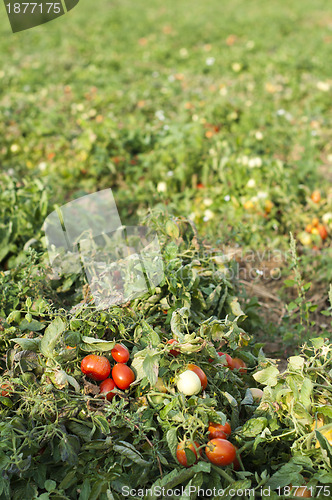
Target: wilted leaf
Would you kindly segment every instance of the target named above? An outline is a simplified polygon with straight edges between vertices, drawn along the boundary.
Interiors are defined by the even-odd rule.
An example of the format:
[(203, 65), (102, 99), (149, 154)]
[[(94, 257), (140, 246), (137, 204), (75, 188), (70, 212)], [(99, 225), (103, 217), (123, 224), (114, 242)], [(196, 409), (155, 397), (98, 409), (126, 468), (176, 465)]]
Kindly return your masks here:
[(40, 343), (40, 351), (47, 357), (53, 357), (53, 353), (54, 349), (60, 338), (66, 326), (64, 322), (62, 321), (60, 317), (56, 317), (49, 326), (48, 326)]
[(272, 387), (276, 385), (278, 381), (279, 369), (274, 366), (270, 366), (266, 368), (257, 372), (253, 375), (253, 377), (257, 382), (262, 384), (263, 385), (267, 385)]

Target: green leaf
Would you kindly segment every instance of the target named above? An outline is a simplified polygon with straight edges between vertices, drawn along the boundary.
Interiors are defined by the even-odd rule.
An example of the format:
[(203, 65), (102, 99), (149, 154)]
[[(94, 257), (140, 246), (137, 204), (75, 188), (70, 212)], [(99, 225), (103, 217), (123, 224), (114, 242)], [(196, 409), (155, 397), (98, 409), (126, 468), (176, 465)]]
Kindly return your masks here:
[(156, 384), (158, 376), (159, 368), (159, 360), (160, 356), (157, 350), (153, 348), (148, 347), (135, 354), (132, 362), (132, 366), (137, 373), (136, 380), (140, 380), (146, 377), (149, 381), (152, 387)]
[(187, 333), (187, 332), (186, 328), (188, 324), (188, 320), (190, 311), (187, 307), (183, 307), (174, 311), (173, 311), (171, 319), (171, 330), (174, 336), (177, 340), (182, 341), (185, 333)]
[(265, 487), (270, 487), (272, 490), (289, 485), (291, 483), (294, 485), (301, 485), (303, 481), (303, 477), (300, 473), (302, 470), (302, 466), (289, 462), (284, 465), (274, 474), (270, 478), (265, 485)]
[(97, 425), (104, 434), (109, 434), (110, 431), (109, 424), (106, 418), (100, 415), (95, 415), (93, 418), (93, 422)]
[(311, 344), (312, 342), (313, 347), (317, 349), (321, 349), (324, 345), (325, 341), (324, 342), (324, 338), (320, 337), (318, 337), (310, 339)]
[(312, 382), (309, 378), (305, 378), (301, 386), (300, 395), (300, 400), (306, 409), (306, 410), (310, 411), (311, 405), (311, 396), (313, 392), (313, 386)]
[(165, 230), (168, 235), (172, 238), (175, 239), (179, 238), (180, 233), (178, 225), (171, 219), (168, 219), (165, 225)]
[(143, 458), (139, 451), (130, 443), (124, 441), (120, 441), (118, 442), (122, 444), (117, 444), (113, 446), (114, 451), (115, 451), (128, 458), (133, 462), (137, 464), (142, 466), (146, 466), (149, 465), (149, 462), (143, 459)]
[(91, 491), (91, 487), (90, 480), (89, 478), (85, 478), (82, 485), (80, 487), (80, 492), (79, 499), (77, 500), (89, 500), (90, 495)]
[(67, 473), (63, 480), (61, 482), (59, 486), (60, 491), (61, 489), (65, 490), (77, 482), (77, 471), (75, 470), (71, 470), (71, 471)]
[(167, 431), (166, 436), (167, 443), (171, 453), (174, 459), (176, 458), (176, 451), (178, 443), (177, 435), (177, 431), (176, 428), (172, 428)]
[(256, 437), (259, 433), (260, 435), (267, 425), (267, 419), (264, 417), (256, 417), (258, 418), (253, 418), (248, 420), (244, 425), (241, 430), (241, 434), (245, 436), (246, 437)]
[(305, 360), (303, 357), (299, 356), (292, 356), (290, 357), (289, 358), (288, 365), (288, 369), (291, 371), (295, 371), (302, 372), (304, 366)]
[(57, 485), (55, 481), (53, 480), (46, 480), (44, 485), (45, 489), (49, 492), (51, 492), (55, 490)]
[(60, 317), (56, 317), (52, 322), (47, 328), (41, 341), (40, 346), (40, 351), (47, 357), (53, 357), (53, 353), (54, 349), (58, 342), (66, 326), (64, 322), (62, 321)]
[(253, 375), (253, 377), (257, 382), (262, 384), (263, 385), (267, 385), (272, 387), (276, 385), (278, 381), (278, 379), (279, 371), (277, 367), (271, 365), (271, 366), (257, 372)]
[(155, 347), (160, 343), (160, 339), (159, 336), (155, 330), (144, 320), (143, 319), (141, 323), (142, 329), (141, 334), (140, 336), (154, 347)]
[(239, 303), (239, 299), (236, 297), (229, 297), (230, 301), (229, 303), (232, 313), (237, 317), (244, 316), (245, 314), (241, 308), (240, 304)]
[(41, 339), (37, 338), (33, 339), (23, 338), (13, 338), (15, 339), (11, 339), (11, 341), (16, 343), (21, 346), (24, 350), (35, 351), (33, 352), (38, 352), (40, 348)]
[(315, 431), (316, 437), (322, 449), (324, 449), (327, 453), (330, 463), (330, 468), (332, 465), (332, 447), (329, 443), (328, 439), (320, 432), (317, 430)]
[(291, 287), (295, 285), (295, 280), (287, 279), (283, 281), (285, 282), (283, 283), (287, 286), (285, 287)]
[(23, 319), (20, 324), (19, 326), (20, 330), (25, 331), (25, 330), (34, 331), (32, 332), (40, 331), (44, 329), (46, 325), (36, 320), (31, 320), (33, 321), (29, 322), (25, 319)]
[(83, 336), (82, 339), (82, 343), (80, 344), (80, 348), (85, 351), (92, 352), (98, 351), (101, 352), (107, 352), (112, 350), (116, 342), (114, 341), (109, 341), (100, 339), (96, 339), (92, 337)]
[(189, 468), (180, 470), (175, 469), (166, 475), (161, 479), (159, 479), (151, 486), (151, 490), (147, 496), (146, 494), (146, 498), (150, 500), (156, 500), (160, 497), (152, 493), (157, 490), (157, 487), (168, 489), (173, 489), (177, 486), (182, 484), (194, 477), (197, 474), (201, 472), (204, 474), (209, 474), (211, 470), (211, 464), (201, 461)]

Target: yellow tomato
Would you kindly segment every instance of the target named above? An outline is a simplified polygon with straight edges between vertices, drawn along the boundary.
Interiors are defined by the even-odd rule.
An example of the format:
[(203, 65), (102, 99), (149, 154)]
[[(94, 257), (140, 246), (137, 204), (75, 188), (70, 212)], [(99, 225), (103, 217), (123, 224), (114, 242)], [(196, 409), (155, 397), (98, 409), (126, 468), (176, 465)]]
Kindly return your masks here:
[[(331, 429), (319, 431), (328, 441), (331, 446), (332, 446), (332, 427)], [(320, 444), (318, 440), (317, 441), (315, 447), (318, 448), (320, 447)]]

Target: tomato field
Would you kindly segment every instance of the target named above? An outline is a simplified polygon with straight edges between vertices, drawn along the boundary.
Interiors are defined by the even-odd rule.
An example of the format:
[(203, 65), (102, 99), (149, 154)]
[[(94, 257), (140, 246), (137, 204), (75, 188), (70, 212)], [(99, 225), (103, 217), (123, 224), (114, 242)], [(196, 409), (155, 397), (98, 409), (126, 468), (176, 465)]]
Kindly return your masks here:
[[(203, 2), (83, 0), (71, 12), (47, 24), (12, 34), (4, 16), (0, 22), (0, 489), (0, 500), (103, 500), (177, 498), (251, 499), (328, 498), (332, 497), (332, 97), (332, 9), (328, 0)], [(44, 220), (69, 202), (111, 188), (124, 227), (144, 226), (157, 233), (164, 278), (139, 296), (105, 308), (97, 308), (89, 279), (69, 262), (65, 273), (53, 274)], [(115, 272), (117, 289), (123, 276), (121, 266)]]

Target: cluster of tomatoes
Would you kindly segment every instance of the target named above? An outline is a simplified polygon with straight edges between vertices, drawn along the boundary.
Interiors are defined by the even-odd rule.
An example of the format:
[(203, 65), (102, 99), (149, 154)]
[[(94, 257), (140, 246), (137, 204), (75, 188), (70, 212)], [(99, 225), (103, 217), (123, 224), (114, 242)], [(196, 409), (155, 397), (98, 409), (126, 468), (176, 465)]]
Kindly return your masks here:
[(322, 240), (324, 240), (328, 237), (328, 233), (327, 229), (325, 225), (321, 223), (317, 217), (314, 217), (311, 222), (306, 226), (305, 230), (307, 233), (320, 236)]
[[(232, 464), (236, 471), (241, 467), (236, 453), (238, 449), (228, 439), (231, 433), (231, 428), (228, 422), (223, 425), (218, 423), (210, 422), (208, 430), (209, 434), (209, 440), (206, 445), (201, 446), (195, 441), (190, 442), (186, 440), (181, 441), (177, 446), (176, 455), (178, 462), (185, 467), (193, 465), (192, 460), (188, 462), (188, 457), (192, 453), (196, 463), (198, 459), (198, 455), (203, 456), (203, 449), (205, 446), (205, 454), (208, 460), (212, 463), (219, 466), (226, 466)], [(198, 366), (193, 364), (188, 364), (185, 371), (180, 374), (177, 379), (177, 387), (179, 391), (185, 395), (190, 396), (198, 393), (202, 390), (206, 389), (208, 383), (206, 375), (202, 369)], [(223, 365), (231, 370), (237, 369), (241, 373), (247, 373), (247, 368), (246, 364), (241, 358), (232, 358), (228, 353), (218, 352), (219, 357), (225, 356)], [(172, 356), (176, 357), (181, 353), (175, 349), (171, 349), (169, 352)], [(175, 339), (171, 339), (167, 342), (175, 347), (177, 342)], [(210, 357), (209, 362), (215, 361)], [(253, 397), (257, 396), (256, 392)]]
[(228, 439), (231, 434), (231, 428), (229, 423), (227, 421), (224, 425), (216, 423), (210, 422), (208, 430), (209, 434), (209, 440), (206, 445), (200, 446), (195, 440), (194, 442), (182, 441), (177, 445), (176, 455), (178, 462), (185, 467), (189, 467), (193, 464), (188, 461), (188, 450), (194, 454), (196, 463), (198, 459), (198, 455), (203, 456), (202, 448), (205, 446), (205, 455), (210, 462), (218, 466), (226, 466), (232, 464), (235, 471), (241, 467), (236, 453), (238, 449)]
[(110, 362), (106, 357), (93, 354), (88, 355), (84, 357), (81, 363), (81, 370), (83, 374), (95, 381), (101, 382), (100, 387), (100, 394), (104, 394), (107, 399), (111, 401), (115, 395), (114, 389), (126, 390), (135, 380), (135, 375), (132, 369), (126, 365), (130, 357), (130, 354), (127, 348), (121, 344), (115, 344), (114, 348), (111, 351), (112, 358), (117, 362), (112, 369)]

